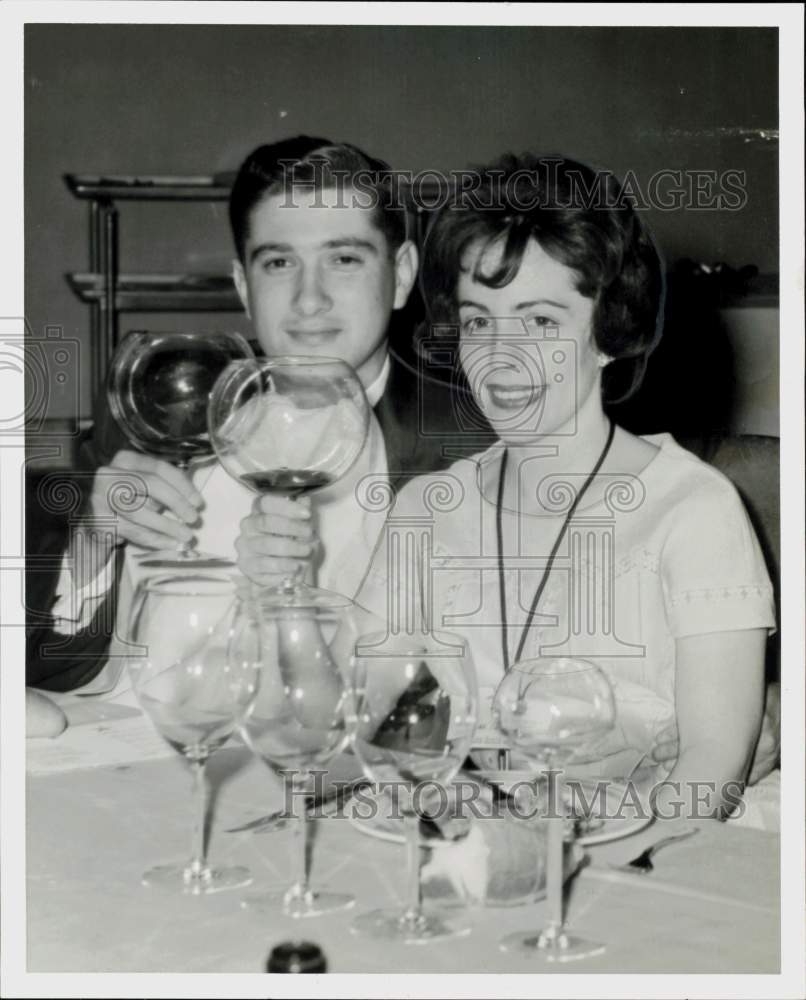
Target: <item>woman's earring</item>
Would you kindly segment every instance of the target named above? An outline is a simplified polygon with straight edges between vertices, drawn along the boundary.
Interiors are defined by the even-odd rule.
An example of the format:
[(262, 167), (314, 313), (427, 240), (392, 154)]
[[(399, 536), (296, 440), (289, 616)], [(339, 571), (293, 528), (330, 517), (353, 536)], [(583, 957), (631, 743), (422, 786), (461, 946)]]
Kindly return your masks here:
[(597, 363), (598, 367), (602, 368), (606, 366), (612, 359), (605, 355), (599, 354), (597, 358)]

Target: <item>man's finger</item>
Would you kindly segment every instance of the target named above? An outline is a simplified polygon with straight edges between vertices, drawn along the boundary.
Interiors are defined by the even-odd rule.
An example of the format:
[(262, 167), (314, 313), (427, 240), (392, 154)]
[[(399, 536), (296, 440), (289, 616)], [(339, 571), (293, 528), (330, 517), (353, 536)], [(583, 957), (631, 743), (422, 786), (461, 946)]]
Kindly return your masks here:
[(128, 532), (129, 525), (141, 530), (161, 536), (173, 544), (191, 542), (194, 537), (194, 532), (184, 524), (167, 515), (143, 508), (123, 521), (120, 525), (119, 531), (122, 536), (133, 541)]
[(198, 508), (203, 505), (203, 498), (193, 485), (189, 475), (165, 460), (151, 456), (129, 451), (122, 451), (117, 454), (113, 460), (111, 468), (118, 467), (125, 471), (138, 473), (146, 477), (155, 476), (170, 484), (178, 494), (186, 498), (189, 503)]
[(670, 760), (676, 760), (679, 754), (679, 745), (677, 741), (669, 741), (658, 744), (654, 747), (651, 755), (654, 761), (658, 763), (665, 763)]

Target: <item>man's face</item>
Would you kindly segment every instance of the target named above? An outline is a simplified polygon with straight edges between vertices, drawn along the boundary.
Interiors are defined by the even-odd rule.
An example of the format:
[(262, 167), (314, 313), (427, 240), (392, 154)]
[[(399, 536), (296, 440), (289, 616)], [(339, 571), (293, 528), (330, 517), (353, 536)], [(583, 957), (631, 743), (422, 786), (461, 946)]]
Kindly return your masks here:
[(269, 357), (284, 354), (335, 357), (348, 362), (367, 387), (381, 371), (386, 352), (386, 335), (391, 311), (404, 305), (416, 275), (416, 249), (407, 242), (392, 256), (385, 236), (374, 223), (372, 209), (352, 204), (351, 190), (294, 191), (294, 205), (290, 207), (285, 193), (269, 196), (252, 208), (244, 263), (234, 263), (235, 284), (261, 346)]

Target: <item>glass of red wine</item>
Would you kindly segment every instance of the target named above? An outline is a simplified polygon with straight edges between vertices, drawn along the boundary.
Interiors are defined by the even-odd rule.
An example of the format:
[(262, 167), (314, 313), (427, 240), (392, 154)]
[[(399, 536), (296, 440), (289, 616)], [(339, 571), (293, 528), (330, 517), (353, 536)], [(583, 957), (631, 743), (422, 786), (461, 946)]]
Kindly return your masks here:
[[(358, 376), (345, 361), (322, 357), (282, 356), (269, 359), (235, 361), (224, 370), (213, 388), (208, 409), (209, 438), (220, 461), (229, 474), (257, 493), (272, 493), (293, 499), (326, 487), (340, 479), (352, 467), (364, 448), (369, 426), (369, 406)], [(328, 604), (328, 594), (292, 577), (271, 591), (286, 605), (311, 606)]]
[[(221, 371), (234, 360), (254, 358), (246, 338), (235, 332), (206, 333), (130, 331), (120, 343), (112, 360), (107, 381), (107, 395), (112, 414), (131, 443), (143, 452), (169, 461), (186, 472), (193, 463), (210, 457), (214, 454), (207, 427), (207, 405), (213, 387)], [(184, 544), (177, 551), (152, 553), (140, 561), (143, 565), (165, 568), (232, 566), (232, 560), (203, 554)]]

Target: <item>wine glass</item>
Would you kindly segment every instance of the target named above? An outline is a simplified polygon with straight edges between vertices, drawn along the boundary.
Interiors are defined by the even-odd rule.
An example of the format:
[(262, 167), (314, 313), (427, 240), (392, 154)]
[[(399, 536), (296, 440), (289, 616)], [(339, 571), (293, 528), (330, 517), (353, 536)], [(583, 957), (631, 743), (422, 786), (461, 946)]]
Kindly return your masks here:
[(512, 745), (513, 752), (520, 752), (537, 769), (546, 771), (548, 789), (546, 882), (550, 917), (547, 926), (540, 932), (517, 933), (506, 937), (500, 943), (501, 949), (526, 951), (552, 962), (564, 962), (593, 956), (606, 950), (604, 945), (568, 934), (565, 928), (563, 889), (563, 856), (565, 821), (561, 809), (555, 812), (555, 804), (562, 802), (561, 767), (579, 752), (596, 742), (614, 726), (616, 713), (611, 685), (602, 670), (594, 664), (582, 659), (557, 657), (526, 660), (514, 664), (500, 683), (493, 700), (493, 715), (496, 725)]
[(197, 807), (191, 860), (187, 863), (163, 865), (148, 870), (141, 879), (145, 885), (199, 895), (247, 885), (252, 881), (248, 869), (241, 867), (211, 867), (206, 860), (204, 831), (207, 806), (205, 768), (208, 757), (225, 744), (234, 731), (241, 710), (237, 699), (244, 695), (243, 677), (252, 677), (260, 654), (259, 632), (253, 610), (239, 595), (248, 591), (227, 575), (205, 571), (197, 574), (185, 573), (153, 577), (139, 586), (133, 604), (129, 638), (141, 651), (129, 655), (127, 665), (138, 702), (162, 737), (189, 762), (193, 770)]
[(243, 672), (239, 729), (243, 739), (257, 757), (286, 780), (286, 796), (290, 790), (296, 815), (296, 875), (291, 887), (250, 894), (241, 902), (244, 907), (269, 914), (280, 912), (292, 918), (312, 917), (353, 906), (352, 895), (310, 889), (307, 865), (307, 814), (314, 795), (314, 776), (346, 743), (345, 707), (346, 692), (339, 668), (328, 647), (352, 601), (334, 594), (328, 604), (323, 600), (314, 606), (287, 605), (284, 598), (264, 593), (258, 602), (262, 653), (261, 660), (251, 674)]
[(465, 639), (442, 631), (423, 636), (391, 635), (380, 632), (361, 637), (356, 643), (353, 665), (353, 713), (350, 719), (351, 743), (367, 777), (376, 782), (404, 780), (413, 791), (401, 809), (405, 822), (409, 886), (407, 903), (402, 911), (380, 909), (358, 916), (351, 927), (355, 932), (377, 938), (408, 943), (424, 943), (469, 932), (468, 925), (451, 924), (422, 908), (420, 878), (420, 849), (417, 786), (425, 787), (424, 783), (444, 785), (450, 782), (462, 765), (471, 746), (477, 719), (478, 696), (474, 665)]
[[(234, 362), (222, 373), (213, 390), (208, 410), (209, 435), (219, 460), (230, 475), (258, 493), (275, 493), (293, 499), (334, 483), (348, 471), (362, 452), (369, 428), (369, 406), (357, 375), (347, 363), (331, 358), (284, 356), (270, 359)], [(322, 593), (294, 579), (287, 579), (273, 592), (284, 595), (287, 604), (315, 605), (317, 595)]]
[[(111, 362), (107, 383), (107, 394), (111, 413), (131, 443), (144, 453), (167, 459), (186, 472), (194, 461), (210, 457), (214, 451), (208, 435), (206, 415), (208, 398), (218, 375), (233, 360), (254, 357), (249, 344), (240, 334), (233, 332), (209, 333), (130, 331), (120, 343)], [(197, 568), (233, 565), (233, 561), (196, 552), (185, 543), (177, 551), (151, 554), (141, 560), (142, 565), (166, 569), (187, 566)]]

